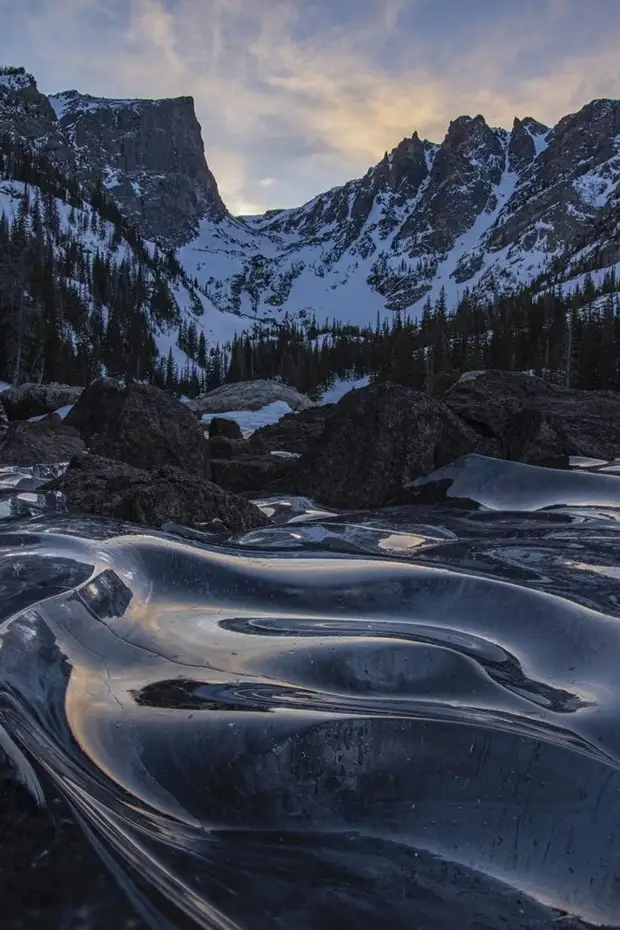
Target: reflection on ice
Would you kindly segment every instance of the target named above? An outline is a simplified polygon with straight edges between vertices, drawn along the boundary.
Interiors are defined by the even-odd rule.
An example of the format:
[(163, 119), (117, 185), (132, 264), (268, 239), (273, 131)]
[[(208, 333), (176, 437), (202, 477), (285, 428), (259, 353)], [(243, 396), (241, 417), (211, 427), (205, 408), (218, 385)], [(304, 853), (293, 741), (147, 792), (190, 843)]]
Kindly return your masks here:
[[(365, 930), (369, 927), (516, 930), (618, 926), (620, 895), (615, 866), (620, 840), (620, 676), (620, 559), (620, 481), (595, 472), (552, 472), (472, 456), (416, 484), (417, 504), (373, 513), (333, 514), (302, 498), (261, 502), (276, 517), (273, 525), (233, 539), (180, 531), (151, 533), (93, 518), (12, 509), (0, 528), (1, 745), (7, 749), (32, 792), (45, 792), (48, 779), (70, 801), (108, 863), (141, 889), (140, 909), (153, 926), (256, 930)], [(30, 507), (38, 506), (35, 489), (20, 495)]]

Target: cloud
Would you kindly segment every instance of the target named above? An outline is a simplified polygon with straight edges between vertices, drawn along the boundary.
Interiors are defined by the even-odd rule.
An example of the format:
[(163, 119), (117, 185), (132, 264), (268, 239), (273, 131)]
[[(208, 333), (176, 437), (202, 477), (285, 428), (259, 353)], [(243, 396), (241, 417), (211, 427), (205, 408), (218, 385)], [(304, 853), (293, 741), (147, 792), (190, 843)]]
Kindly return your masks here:
[(491, 124), (510, 125), (514, 115), (530, 115), (551, 123), (595, 97), (620, 94), (620, 63), (616, 48), (620, 10), (615, 0), (591, 0), (586, 21), (580, 0), (523, 0), (518, 8), (507, 0), (462, 0), (449, 11), (435, 0), (275, 0), (81, 0), (21, 0), (20, 4), (0, 0), (3, 31), (14, 38), (14, 51), (48, 92), (70, 86), (95, 94), (124, 97), (194, 95), (210, 164), (231, 209), (241, 212), (299, 203), (320, 191), (361, 173), (413, 130), (440, 142), (449, 121), (464, 112), (483, 112)]

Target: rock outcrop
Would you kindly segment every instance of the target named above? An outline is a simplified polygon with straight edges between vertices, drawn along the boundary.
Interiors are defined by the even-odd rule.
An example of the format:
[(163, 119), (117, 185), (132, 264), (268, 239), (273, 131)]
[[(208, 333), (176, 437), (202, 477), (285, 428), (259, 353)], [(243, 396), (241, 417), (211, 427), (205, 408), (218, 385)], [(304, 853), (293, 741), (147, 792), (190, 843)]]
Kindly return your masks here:
[(237, 382), (223, 385), (188, 402), (187, 406), (198, 416), (245, 410), (255, 411), (277, 401), (285, 403), (294, 411), (306, 409), (313, 406), (312, 401), (305, 395), (299, 393), (295, 388), (278, 381), (256, 380), (257, 381)]
[(59, 130), (70, 139), (77, 150), (89, 154), (77, 168), (80, 178), (93, 183), (99, 176), (103, 177), (106, 187), (128, 218), (137, 223), (148, 238), (162, 239), (175, 246), (185, 242), (194, 234), (201, 219), (208, 218), (216, 222), (228, 215), (214, 178), (206, 163), (201, 129), (196, 117), (193, 98), (188, 96), (159, 100), (109, 100), (69, 91), (49, 98), (57, 116)]
[(187, 96), (160, 100), (117, 100), (98, 98), (72, 90), (48, 97), (40, 92), (33, 75), (22, 74), (0, 81), (0, 128), (33, 145), (63, 170), (89, 189), (101, 180), (128, 219), (139, 226), (145, 237), (161, 239), (172, 246), (177, 246), (191, 238), (196, 232), (200, 221), (207, 218), (217, 224), (228, 214), (219, 194), (217, 184), (206, 162), (201, 129), (196, 117), (193, 98)]
[(42, 464), (54, 464), (68, 461), (75, 455), (85, 450), (86, 446), (77, 430), (67, 425), (59, 418), (51, 418), (37, 422), (20, 421), (11, 423), (0, 442), (0, 464), (30, 466)]
[(611, 459), (620, 454), (620, 392), (570, 390), (525, 373), (489, 370), (469, 373), (458, 381), (444, 396), (445, 403), (482, 436), (497, 443), (497, 456), (533, 464), (551, 464), (572, 455)]
[(242, 432), (238, 424), (235, 420), (219, 417), (214, 417), (210, 422), (208, 432), (210, 440), (219, 435), (229, 439), (238, 440), (242, 440)]
[(2, 393), (2, 402), (10, 420), (25, 420), (33, 417), (46, 415), (66, 406), (75, 404), (83, 391), (81, 387), (52, 383), (41, 384), (37, 383), (25, 383), (13, 388), (10, 388)]
[(208, 447), (203, 428), (185, 405), (166, 392), (150, 385), (132, 384), (121, 390), (117, 383), (104, 378), (91, 383), (67, 418), (69, 424), (77, 427), (89, 440), (89, 449), (94, 454), (118, 460), (142, 469), (156, 469), (166, 466), (172, 466), (207, 479), (210, 475)]
[(478, 435), (444, 404), (408, 387), (386, 383), (380, 383), (349, 393), (339, 402), (321, 434), (281, 486), (307, 495), (328, 506), (353, 509), (379, 507), (399, 499), (406, 483), (474, 450), (480, 441)]
[(281, 458), (268, 453), (253, 455), (244, 454), (236, 457), (216, 459), (211, 459), (211, 468), (212, 480), (221, 487), (235, 493), (257, 493), (262, 491), (273, 482), (281, 479), (293, 471), (297, 463), (297, 459)]
[(337, 409), (334, 403), (301, 410), (298, 414), (287, 414), (276, 423), (260, 428), (250, 436), (250, 443), (257, 444), (271, 451), (283, 451), (302, 455), (322, 433), (327, 421)]
[(288, 474), (296, 464), (295, 458), (280, 457), (271, 454), (267, 446), (259, 440), (232, 439), (222, 435), (214, 435), (208, 442), (212, 480), (225, 489), (239, 493), (246, 492), (255, 493), (260, 491), (268, 484)]
[(110, 417), (110, 412), (114, 398), (123, 390), (123, 385), (116, 379), (104, 377), (95, 380), (87, 387), (65, 419), (65, 423), (77, 429), (88, 444), (92, 438), (108, 421)]
[(260, 509), (249, 501), (226, 492), (215, 484), (177, 468), (165, 467), (152, 471), (134, 468), (127, 464), (95, 455), (88, 454), (73, 457), (69, 468), (63, 475), (44, 486), (44, 490), (58, 491), (64, 493), (71, 510), (129, 521), (140, 525), (159, 528), (165, 523), (172, 522), (199, 528), (214, 521), (220, 521), (229, 531), (244, 531), (270, 523)]

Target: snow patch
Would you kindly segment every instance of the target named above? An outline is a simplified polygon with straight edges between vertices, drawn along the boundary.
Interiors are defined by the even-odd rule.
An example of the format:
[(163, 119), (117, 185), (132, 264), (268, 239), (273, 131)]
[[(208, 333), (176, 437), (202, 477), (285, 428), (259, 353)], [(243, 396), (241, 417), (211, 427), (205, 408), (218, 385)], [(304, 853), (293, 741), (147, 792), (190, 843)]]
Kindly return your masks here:
[(253, 411), (243, 410), (221, 412), (213, 414), (204, 414), (200, 419), (208, 425), (214, 417), (230, 419), (236, 421), (244, 435), (249, 435), (259, 428), (276, 423), (285, 415), (293, 412), (290, 406), (283, 401), (275, 401), (258, 410)]
[(319, 401), (319, 405), (324, 405), (336, 403), (350, 391), (366, 387), (370, 384), (370, 380), (369, 376), (365, 376), (356, 380), (339, 380), (333, 386), (322, 393)]

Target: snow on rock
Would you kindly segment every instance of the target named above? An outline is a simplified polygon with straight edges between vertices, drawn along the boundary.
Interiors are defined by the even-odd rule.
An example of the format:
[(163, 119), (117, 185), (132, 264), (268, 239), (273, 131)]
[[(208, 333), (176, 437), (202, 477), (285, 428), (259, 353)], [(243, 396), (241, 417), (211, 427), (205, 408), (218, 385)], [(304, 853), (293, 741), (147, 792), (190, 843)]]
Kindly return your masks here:
[(311, 400), (306, 395), (300, 394), (295, 388), (278, 381), (257, 380), (225, 384), (210, 392), (200, 395), (188, 404), (193, 411), (199, 415), (206, 414), (223, 414), (229, 411), (257, 411), (278, 401), (284, 402), (291, 410), (299, 410), (314, 406)]

